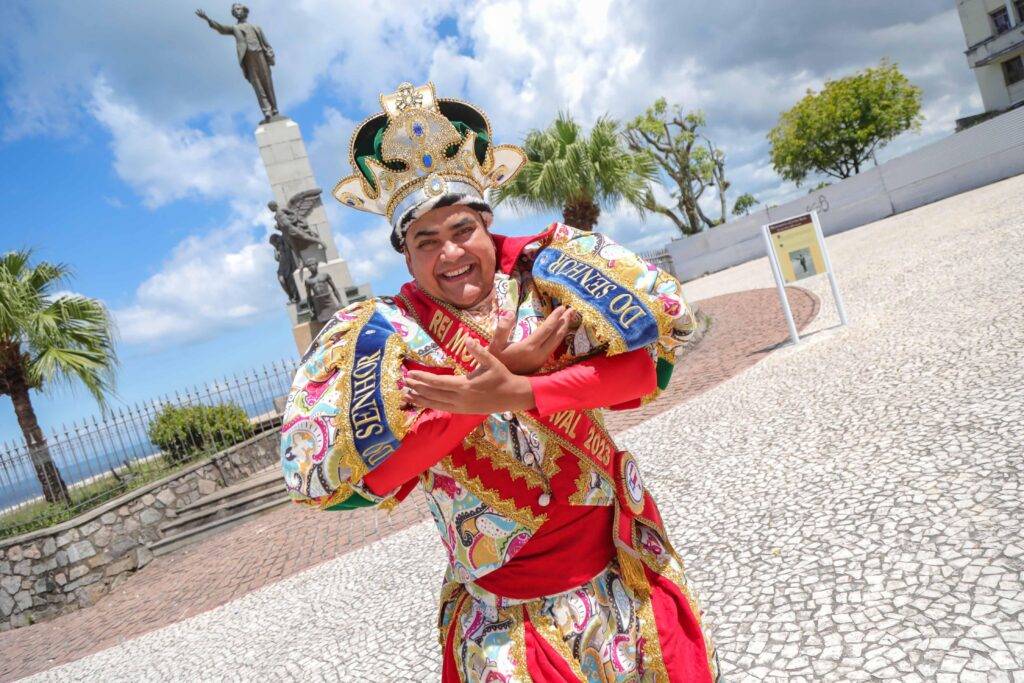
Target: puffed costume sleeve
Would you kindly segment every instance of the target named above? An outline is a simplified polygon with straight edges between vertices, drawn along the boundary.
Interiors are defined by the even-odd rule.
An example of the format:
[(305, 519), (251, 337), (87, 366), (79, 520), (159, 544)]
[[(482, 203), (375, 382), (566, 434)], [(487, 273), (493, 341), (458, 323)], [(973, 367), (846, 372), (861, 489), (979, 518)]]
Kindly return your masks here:
[(281, 432), (281, 467), (287, 490), (294, 501), (322, 509), (341, 510), (395, 502), (394, 491), (368, 486), (364, 478), (393, 459), (407, 437), (423, 438), (421, 432), (437, 429), (423, 410), (407, 403), (401, 393), (407, 366), (421, 367), (430, 360), (413, 353), (406, 341), (417, 333), (414, 325), (389, 301), (367, 300), (340, 311), (326, 325), (300, 362), (286, 405)]
[(549, 240), (534, 258), (531, 273), (536, 290), (552, 305), (565, 304), (574, 309), (583, 319), (573, 344), (577, 354), (599, 351), (608, 358), (645, 348), (655, 368), (657, 380), (656, 388), (641, 398), (641, 402), (652, 400), (668, 384), (680, 347), (696, 330), (696, 320), (684, 298), (681, 283), (670, 274), (599, 233), (584, 232), (559, 224), (552, 232)]

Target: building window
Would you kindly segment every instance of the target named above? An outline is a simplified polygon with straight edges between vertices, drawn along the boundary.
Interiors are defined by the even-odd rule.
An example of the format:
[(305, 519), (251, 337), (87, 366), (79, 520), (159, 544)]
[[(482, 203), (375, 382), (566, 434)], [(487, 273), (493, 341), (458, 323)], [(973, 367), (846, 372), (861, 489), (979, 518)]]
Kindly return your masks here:
[(1006, 8), (1004, 7), (990, 13), (990, 17), (992, 22), (993, 28), (996, 34), (1000, 34), (1010, 30), (1011, 28), (1011, 23), (1009, 15)]
[(1009, 86), (1024, 80), (1024, 61), (1022, 61), (1022, 56), (1018, 55), (1012, 59), (1002, 62), (1002, 67), (1006, 85)]
[(345, 289), (345, 296), (349, 301), (353, 301), (355, 297), (359, 295), (359, 291), (358, 287), (349, 287)]
[(1014, 5), (1016, 10), (1018, 23), (1024, 23), (1024, 0), (1015, 0)]

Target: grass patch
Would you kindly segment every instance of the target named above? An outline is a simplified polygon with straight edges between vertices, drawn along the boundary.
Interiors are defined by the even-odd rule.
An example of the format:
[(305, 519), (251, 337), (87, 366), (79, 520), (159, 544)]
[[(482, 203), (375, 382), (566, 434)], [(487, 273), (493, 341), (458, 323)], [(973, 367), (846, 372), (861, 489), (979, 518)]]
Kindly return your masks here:
[(87, 484), (69, 486), (70, 506), (41, 500), (27, 504), (11, 512), (0, 514), (0, 539), (6, 538), (45, 528), (71, 519), (112, 499), (185, 468), (200, 459), (211, 456), (214, 452), (199, 452), (185, 460), (175, 460), (172, 467), (162, 456), (143, 464), (132, 463), (117, 469), (117, 475), (107, 474)]

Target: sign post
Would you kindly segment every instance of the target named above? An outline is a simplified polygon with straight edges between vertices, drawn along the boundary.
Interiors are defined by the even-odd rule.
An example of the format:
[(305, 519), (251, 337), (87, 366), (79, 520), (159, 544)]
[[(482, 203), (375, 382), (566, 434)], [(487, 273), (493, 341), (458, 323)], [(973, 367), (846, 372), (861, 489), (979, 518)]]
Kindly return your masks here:
[(785, 220), (763, 225), (762, 232), (770, 265), (775, 279), (782, 307), (793, 344), (799, 344), (799, 337), (785, 291), (785, 284), (824, 273), (828, 276), (838, 314), (842, 325), (848, 324), (845, 309), (827, 252), (824, 238), (816, 212), (812, 211)]
[(821, 246), (821, 251), (827, 275), (831, 288), (838, 315), (843, 326), (848, 323), (842, 297), (831, 265), (820, 223), (816, 212), (810, 212), (819, 243)]

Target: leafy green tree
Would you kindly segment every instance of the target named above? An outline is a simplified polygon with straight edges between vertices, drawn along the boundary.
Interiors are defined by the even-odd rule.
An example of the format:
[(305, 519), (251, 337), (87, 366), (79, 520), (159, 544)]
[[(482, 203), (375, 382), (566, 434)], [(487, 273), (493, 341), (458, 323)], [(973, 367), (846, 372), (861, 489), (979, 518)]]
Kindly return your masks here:
[(52, 459), (46, 439), (38, 423), (31, 401), (30, 390), (44, 390), (59, 384), (82, 384), (101, 406), (105, 406), (105, 396), (112, 390), (113, 370), (116, 365), (112, 323), (105, 307), (97, 300), (75, 294), (58, 294), (59, 288), (71, 274), (67, 265), (44, 262), (30, 265), (31, 251), (24, 250), (5, 253), (0, 259), (0, 394), (10, 397), (46, 501), (70, 503), (67, 487)]
[(752, 208), (760, 202), (750, 193), (744, 193), (737, 198), (732, 209), (732, 214), (736, 216), (744, 215), (748, 215)]
[(506, 201), (520, 210), (562, 210), (564, 223), (583, 230), (590, 230), (597, 224), (602, 208), (610, 208), (622, 199), (642, 211), (643, 201), (648, 182), (655, 177), (656, 170), (649, 157), (631, 152), (622, 144), (618, 123), (607, 117), (599, 118), (588, 136), (568, 113), (561, 113), (545, 130), (530, 130), (523, 143), (529, 161), (513, 181), (498, 191), (495, 203)]
[[(706, 228), (725, 222), (727, 209), (726, 192), (731, 185), (725, 176), (725, 154), (698, 130), (707, 124), (704, 114), (698, 111), (684, 113), (679, 105), (669, 106), (664, 98), (660, 98), (642, 114), (627, 124), (624, 133), (628, 145), (635, 152), (648, 155), (657, 165), (661, 173), (676, 186), (668, 189), (673, 201), (672, 205), (664, 205), (657, 201), (649, 186), (643, 202), (643, 209), (669, 217), (683, 235), (694, 234)], [(698, 202), (710, 187), (716, 188), (720, 207), (720, 217), (716, 219), (708, 218)]]
[(883, 60), (879, 65), (840, 79), (826, 82), (821, 92), (811, 90), (792, 108), (781, 115), (778, 124), (767, 134), (771, 147), (771, 160), (776, 171), (785, 179), (800, 184), (812, 173), (821, 173), (841, 180), (859, 173), (864, 163), (893, 139), (907, 130), (918, 130), (923, 119), (921, 112), (921, 90), (910, 83), (894, 63)]

